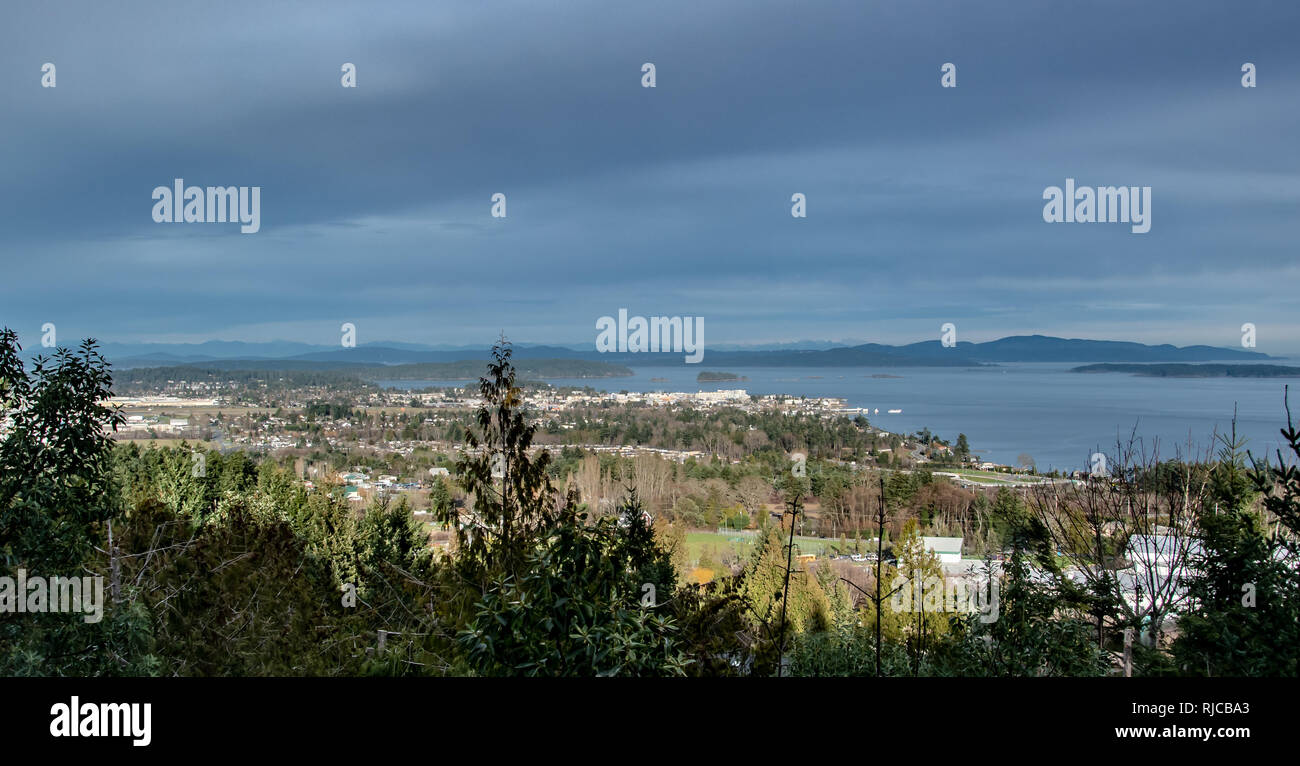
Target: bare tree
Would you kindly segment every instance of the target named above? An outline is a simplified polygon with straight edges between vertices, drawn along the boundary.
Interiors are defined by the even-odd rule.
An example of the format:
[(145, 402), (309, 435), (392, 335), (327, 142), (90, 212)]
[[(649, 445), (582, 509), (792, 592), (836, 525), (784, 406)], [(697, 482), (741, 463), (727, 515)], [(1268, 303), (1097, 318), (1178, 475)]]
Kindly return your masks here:
[(1104, 476), (1094, 472), (1086, 480), (1040, 483), (1028, 494), (1032, 510), (1048, 531), (1055, 551), (1062, 563), (1061, 576), (1091, 591), (1099, 647), (1104, 644), (1107, 631), (1126, 628), (1148, 629), (1157, 646), (1164, 621), (1180, 607), (1186, 596), (1180, 578), (1189, 560), (1193, 542), (1195, 512), (1207, 499), (1208, 475), (1203, 463), (1176, 460), (1160, 463), (1158, 443), (1147, 452), (1133, 435), (1126, 442), (1117, 442), (1114, 456), (1106, 457)]
[(587, 454), (583, 458), (575, 473), (575, 480), (579, 494), (588, 505), (589, 510), (594, 516), (598, 512), (602, 493), (602, 475), (599, 455), (593, 454)]
[(661, 510), (672, 475), (672, 467), (669, 462), (655, 455), (639, 454), (633, 459), (633, 470), (639, 495), (645, 502), (647, 508), (654, 512)]
[(772, 494), (773, 490), (770, 482), (758, 476), (749, 475), (740, 479), (731, 493), (734, 500), (753, 516), (767, 512), (766, 505)]

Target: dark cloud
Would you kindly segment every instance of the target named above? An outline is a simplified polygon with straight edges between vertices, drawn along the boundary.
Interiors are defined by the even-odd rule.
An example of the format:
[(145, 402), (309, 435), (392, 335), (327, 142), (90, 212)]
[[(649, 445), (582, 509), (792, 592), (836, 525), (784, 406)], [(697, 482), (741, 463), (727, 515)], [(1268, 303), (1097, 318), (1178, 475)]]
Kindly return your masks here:
[[(1288, 3), (734, 2), (705, 3), (281, 3), (13, 5), (0, 13), (0, 93), (7, 107), (0, 129), (1, 322), (29, 332), (54, 320), (62, 333), (125, 340), (286, 337), (328, 343), (347, 320), (371, 338), (460, 343), (487, 341), (501, 329), (522, 340), (592, 342), (595, 318), (627, 306), (633, 313), (703, 315), (716, 342), (810, 338), (919, 339), (954, 320), (969, 340), (1031, 332), (1153, 341), (1235, 343), (1241, 322), (1256, 322), (1265, 351), (1300, 348), (1292, 301), (1297, 270), (1300, 58), (1294, 44), (1300, 8)], [(1042, 190), (1070, 176), (1081, 184), (1153, 186), (1153, 230), (1137, 237), (1122, 226), (1047, 225), (1041, 221)], [(193, 184), (262, 186), (262, 231), (240, 236), (236, 227), (154, 224), (150, 192), (178, 176)], [(940, 64), (958, 64), (958, 89), (939, 88)], [(342, 62), (358, 65), (358, 89), (338, 87)], [(1259, 67), (1259, 88), (1238, 85), (1244, 60)], [(39, 88), (40, 64), (58, 66), (58, 88)], [(508, 194), (508, 219), (488, 216), (494, 192)], [(793, 192), (809, 197), (806, 221), (788, 215)], [(640, 88), (640, 65), (657, 64), (658, 88)]]

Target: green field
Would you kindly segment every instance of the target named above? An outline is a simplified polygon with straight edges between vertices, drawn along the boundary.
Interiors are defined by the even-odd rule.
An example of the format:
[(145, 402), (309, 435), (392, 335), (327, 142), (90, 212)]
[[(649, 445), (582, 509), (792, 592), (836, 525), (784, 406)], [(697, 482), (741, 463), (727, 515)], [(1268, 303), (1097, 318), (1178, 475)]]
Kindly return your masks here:
[[(698, 561), (702, 553), (708, 550), (716, 561), (726, 552), (732, 552), (746, 558), (751, 551), (758, 536), (754, 530), (743, 533), (691, 532), (686, 533), (686, 546), (691, 562)], [(832, 551), (827, 550), (832, 546), (839, 546), (839, 540), (795, 535), (796, 554), (815, 554), (820, 556)], [(864, 553), (871, 548), (872, 543), (864, 539), (860, 547)], [(848, 540), (848, 546), (852, 547), (852, 540)]]
[(143, 448), (163, 448), (178, 447), (185, 444), (193, 448), (204, 447), (208, 449), (217, 449), (217, 443), (213, 442), (191, 439), (172, 438), (168, 437), (150, 438), (146, 435), (137, 438), (135, 434), (128, 435), (119, 434), (116, 440), (121, 443), (134, 443)]

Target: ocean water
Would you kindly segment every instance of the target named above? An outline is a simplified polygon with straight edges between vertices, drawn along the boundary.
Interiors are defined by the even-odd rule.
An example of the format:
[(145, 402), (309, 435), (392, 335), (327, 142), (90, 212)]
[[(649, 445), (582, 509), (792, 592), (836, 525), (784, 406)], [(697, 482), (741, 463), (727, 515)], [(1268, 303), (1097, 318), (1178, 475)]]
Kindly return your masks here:
[[(965, 433), (973, 449), (982, 459), (1013, 465), (1022, 453), (1031, 455), (1039, 469), (1086, 470), (1092, 452), (1115, 454), (1117, 440), (1127, 441), (1135, 431), (1145, 451), (1157, 450), (1161, 460), (1190, 453), (1198, 454), (1212, 447), (1214, 430), (1228, 431), (1236, 408), (1238, 434), (1256, 457), (1285, 447), (1278, 430), (1285, 424), (1284, 387), (1291, 384), (1293, 412), (1300, 422), (1300, 379), (1191, 378), (1187, 379), (1138, 377), (1124, 373), (1081, 374), (1068, 371), (1076, 364), (1010, 363), (984, 368), (727, 368), (748, 380), (734, 382), (696, 383), (696, 375), (708, 365), (685, 367), (637, 367), (633, 377), (602, 379), (553, 379), (554, 385), (585, 386), (607, 391), (707, 391), (742, 388), (753, 394), (783, 394), (845, 398), (847, 406), (880, 409), (866, 416), (874, 426), (896, 433), (911, 433), (925, 427), (954, 444), (958, 433)], [(387, 387), (416, 388), (465, 384), (445, 381), (381, 381)]]

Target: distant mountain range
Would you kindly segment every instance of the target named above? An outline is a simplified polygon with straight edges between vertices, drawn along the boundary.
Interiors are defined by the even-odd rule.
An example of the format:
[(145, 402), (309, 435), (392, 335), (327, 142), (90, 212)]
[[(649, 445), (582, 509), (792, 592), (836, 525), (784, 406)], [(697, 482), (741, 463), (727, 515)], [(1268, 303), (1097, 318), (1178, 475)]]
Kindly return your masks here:
[[(983, 343), (961, 342), (945, 348), (937, 339), (899, 346), (872, 343), (822, 348), (776, 348), (745, 350), (719, 350), (706, 348), (705, 359), (710, 368), (747, 367), (964, 367), (1017, 362), (1102, 363), (1255, 362), (1277, 358), (1247, 350), (1197, 345), (1184, 347), (1032, 335), (1008, 337)], [(491, 354), (487, 346), (433, 346), (396, 342), (377, 342), (346, 348), (281, 341), (254, 343), (231, 341), (210, 341), (199, 344), (103, 344), (103, 352), (118, 369), (188, 365), (213, 369), (322, 370), (487, 360)], [(535, 344), (516, 344), (513, 355), (520, 360), (579, 360), (640, 367), (680, 366), (686, 364), (682, 353), (599, 353), (595, 349)]]
[[(380, 341), (361, 344), (353, 349), (342, 349), (336, 345), (320, 345), (289, 341), (250, 342), (212, 340), (201, 343), (103, 343), (100, 348), (111, 359), (159, 364), (173, 364), (230, 359), (268, 359), (313, 358), (320, 354), (369, 353), (387, 363), (442, 361), (456, 361), (468, 358), (487, 358), (489, 346), (481, 345), (423, 344), (395, 341)], [(822, 350), (856, 345), (852, 343), (807, 340), (794, 342), (746, 345), (740, 344), (719, 344), (709, 349), (719, 351)], [(514, 343), (516, 354), (533, 349), (555, 349), (567, 354), (595, 354), (595, 344), (558, 344)]]

